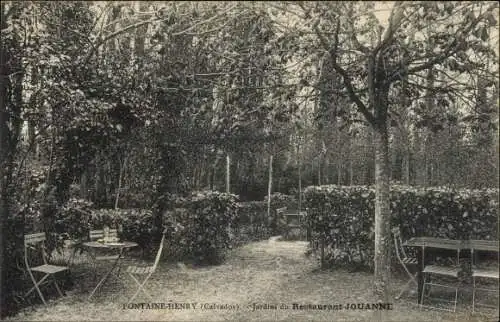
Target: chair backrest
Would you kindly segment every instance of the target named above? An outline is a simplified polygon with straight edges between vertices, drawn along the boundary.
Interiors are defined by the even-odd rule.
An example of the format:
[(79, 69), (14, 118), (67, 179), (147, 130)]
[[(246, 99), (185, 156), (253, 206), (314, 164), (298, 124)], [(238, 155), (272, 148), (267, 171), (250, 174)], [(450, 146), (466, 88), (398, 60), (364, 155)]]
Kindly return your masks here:
[(29, 249), (34, 248), (38, 251), (41, 251), (42, 258), (44, 263), (46, 264), (47, 263), (45, 251), (45, 246), (44, 244), (46, 239), (46, 235), (43, 231), (42, 233), (38, 233), (30, 234), (24, 236), (24, 258), (26, 266), (29, 270), (30, 264), (30, 260), (29, 262), (28, 255)]
[(24, 238), (25, 247), (33, 246), (45, 241), (46, 239), (46, 235), (43, 231), (42, 233), (37, 233), (25, 235)]
[(158, 266), (159, 260), (160, 260), (164, 245), (165, 239), (165, 231), (162, 235), (162, 237), (157, 254), (156, 253), (155, 261), (153, 267), (154, 267), (153, 270), (156, 270), (157, 264)]
[[(104, 230), (100, 229), (101, 230), (91, 230), (89, 234), (90, 239), (91, 241), (99, 239), (104, 237)], [(109, 237), (116, 237), (118, 236), (118, 232), (117, 229), (110, 229), (109, 232)]]

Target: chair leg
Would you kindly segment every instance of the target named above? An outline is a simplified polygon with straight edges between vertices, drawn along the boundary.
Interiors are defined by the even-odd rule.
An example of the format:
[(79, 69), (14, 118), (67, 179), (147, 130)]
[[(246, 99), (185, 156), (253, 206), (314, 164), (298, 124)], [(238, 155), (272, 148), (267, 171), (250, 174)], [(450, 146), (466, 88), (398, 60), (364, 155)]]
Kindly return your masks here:
[(476, 287), (476, 283), (475, 276), (473, 276), (473, 286), (472, 303), (472, 313), (475, 313), (475, 299)]
[(395, 297), (396, 300), (400, 298), (409, 288), (412, 283), (416, 283), (417, 282), (413, 279), (409, 279), (408, 281), (402, 289), (400, 293)]
[(138, 289), (129, 301), (128, 303), (132, 302), (133, 299), (138, 295), (141, 290), (148, 296), (150, 300), (153, 300), (153, 298), (148, 294), (144, 288), (144, 286), (152, 274), (151, 273), (149, 274), (148, 275), (142, 283), (141, 283), (134, 277), (132, 273), (129, 273), (130, 276), (138, 286)]
[(455, 290), (455, 295), (454, 308), (453, 312), (456, 312), (457, 304), (458, 296), (458, 292), (459, 284), (457, 284)]
[(97, 280), (97, 261), (96, 257), (97, 255), (95, 253), (89, 252), (89, 254), (92, 259), (93, 270), (94, 274), (93, 275), (94, 281)]
[(25, 297), (29, 295), (33, 290), (36, 290), (42, 300), (42, 302), (45, 304), (43, 305), (48, 305), (47, 304), (41, 291), (39, 287), (49, 276), (48, 274), (46, 275), (38, 282), (34, 279), (34, 277), (30, 271), (30, 273), (31, 277), (34, 284), (34, 288), (33, 286), (26, 294), (25, 292)]
[(57, 290), (60, 296), (62, 297), (64, 296), (57, 282), (57, 280), (54, 275), (52, 275), (53, 283), (54, 283)]
[(423, 277), (423, 283), (422, 287), (420, 303), (420, 307), (424, 306), (423, 305), (425, 292), (426, 281), (426, 277), (425, 273), (421, 273), (424, 274)]

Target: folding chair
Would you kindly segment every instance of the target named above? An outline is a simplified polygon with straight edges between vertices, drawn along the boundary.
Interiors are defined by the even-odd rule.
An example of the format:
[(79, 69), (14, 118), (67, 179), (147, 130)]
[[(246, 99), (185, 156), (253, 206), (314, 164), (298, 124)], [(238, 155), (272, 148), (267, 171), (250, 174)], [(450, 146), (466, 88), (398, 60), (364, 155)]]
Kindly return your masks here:
[[(39, 286), (41, 286), (50, 276), (60, 296), (63, 296), (55, 277), (56, 273), (68, 270), (68, 266), (61, 266), (48, 264), (45, 243), (46, 237), (45, 233), (37, 233), (35, 234), (25, 235), (24, 241), (25, 247), (24, 257), (26, 268), (34, 285), (23, 297), (27, 297), (32, 292), (36, 290), (42, 301), (45, 305), (47, 304)], [(42, 265), (31, 267), (28, 253), (32, 250), (36, 252), (40, 252), (43, 261)], [(37, 281), (34, 276), (33, 272), (38, 272), (46, 274), (41, 279)]]
[[(460, 259), (460, 251), (458, 248), (457, 253), (457, 266), (443, 265), (426, 265), (422, 272), (424, 281), (422, 289), (420, 307), (424, 307), (438, 309), (440, 310), (456, 312), (457, 303), (458, 299), (458, 289), (460, 284), (459, 275), (462, 269), (459, 267)], [(426, 294), (425, 289), (427, 285), (430, 286), (437, 286), (443, 288), (450, 288), (455, 290), (454, 301), (450, 301), (439, 298), (432, 298), (438, 300), (444, 302), (449, 302), (454, 304), (453, 310), (443, 308), (429, 305), (424, 305), (424, 299)], [(438, 277), (442, 277), (456, 279), (455, 283), (446, 284), (431, 282), (429, 278), (433, 275), (437, 275)], [(428, 298), (431, 299), (430, 295), (431, 289), (428, 292)], [(424, 247), (423, 254), (425, 250)]]
[[(134, 300), (141, 290), (149, 297), (149, 299), (153, 301), (153, 298), (145, 290), (144, 286), (148, 280), (155, 271), (158, 265), (162, 252), (164, 246), (166, 229), (162, 237), (157, 254), (156, 255), (154, 263), (152, 266), (131, 266), (133, 265), (127, 267), (126, 271), (134, 282), (137, 284), (138, 288), (137, 290), (128, 303)], [(146, 276), (142, 282), (140, 282), (137, 276), (141, 275)]]
[(408, 256), (403, 246), (403, 242), (401, 236), (400, 228), (395, 226), (392, 230), (395, 252), (398, 260), (408, 275), (409, 279), (402, 289), (400, 293), (394, 299), (398, 299), (408, 290), (409, 290), (412, 283), (415, 287), (419, 287), (416, 279), (418, 273), (416, 271), (413, 275), (408, 268), (408, 266), (417, 267), (418, 263), (417, 258), (412, 256)]
[(476, 291), (479, 290), (484, 291), (490, 293), (498, 293), (498, 284), (496, 288), (490, 288), (478, 287), (476, 283), (477, 279), (485, 280), (486, 279), (490, 279), (499, 280), (499, 272), (498, 267), (490, 268), (482, 268), (478, 266), (475, 260), (474, 252), (474, 248), (471, 248), (472, 267), (471, 271), (472, 273), (473, 285), (472, 308), (472, 312), (475, 313), (476, 306), (479, 306), (496, 309), (499, 306), (493, 306), (484, 304), (476, 303)]

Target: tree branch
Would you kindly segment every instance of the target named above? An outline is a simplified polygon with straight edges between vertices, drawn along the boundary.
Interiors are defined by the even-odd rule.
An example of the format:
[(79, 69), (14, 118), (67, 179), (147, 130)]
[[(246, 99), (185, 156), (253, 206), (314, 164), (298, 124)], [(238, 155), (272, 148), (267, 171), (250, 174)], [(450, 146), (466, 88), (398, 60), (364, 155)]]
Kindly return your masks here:
[(393, 36), (395, 32), (399, 27), (401, 23), (404, 16), (403, 14), (404, 8), (402, 2), (398, 1), (394, 5), (389, 18), (389, 23), (388, 27), (385, 31), (381, 41), (374, 51), (372, 56), (376, 56), (379, 51), (383, 51), (393, 39)]
[(198, 22), (194, 24), (190, 27), (182, 31), (175, 33), (171, 34), (174, 36), (180, 35), (185, 33), (191, 30), (197, 26), (201, 24), (204, 24), (208, 22), (212, 21), (226, 13), (234, 9), (238, 5), (234, 5), (220, 13), (209, 18), (205, 20)]
[[(161, 22), (170, 19), (170, 17), (163, 17), (161, 18), (156, 18), (139, 22), (125, 27), (110, 34), (102, 38), (94, 45), (92, 47), (90, 51), (87, 55), (84, 60), (85, 65), (98, 48), (110, 40), (130, 30), (138, 28), (144, 25), (149, 24), (155, 22)], [(190, 27), (182, 31), (171, 34), (175, 36), (183, 34), (191, 30), (197, 26), (203, 24), (207, 23), (213, 20), (234, 9), (238, 5), (233, 5), (228, 9), (205, 20), (196, 23)]]
[(453, 38), (449, 45), (444, 49), (442, 53), (437, 55), (432, 59), (431, 59), (426, 62), (412, 68), (408, 68), (407, 74), (409, 75), (417, 73), (428, 69), (434, 66), (443, 62), (454, 54), (461, 50), (461, 46), (464, 39), (467, 34), (485, 17), (485, 13), (477, 17), (466, 29), (464, 26), (464, 30), (460, 32), (458, 36)]
[(214, 32), (221, 30), (224, 28), (235, 19), (236, 19), (246, 13), (248, 12), (244, 11), (242, 12), (241, 12), (232, 19), (227, 20), (219, 26), (215, 28), (201, 32), (195, 33), (189, 33), (185, 31), (172, 34), (175, 36), (182, 34), (184, 34), (192, 36), (198, 36)]
[[(324, 36), (322, 35), (317, 26), (313, 26), (316, 34), (319, 38), (322, 45), (327, 52), (332, 56), (332, 64), (336, 72), (338, 72), (342, 77), (348, 94), (350, 99), (355, 103), (359, 110), (367, 120), (371, 124), (375, 124), (375, 119), (366, 106), (360, 99), (356, 92), (348, 74), (337, 62), (336, 59), (333, 59), (337, 54), (333, 52)], [(338, 22), (336, 31), (337, 33), (335, 37), (337, 43), (338, 42), (339, 24)]]

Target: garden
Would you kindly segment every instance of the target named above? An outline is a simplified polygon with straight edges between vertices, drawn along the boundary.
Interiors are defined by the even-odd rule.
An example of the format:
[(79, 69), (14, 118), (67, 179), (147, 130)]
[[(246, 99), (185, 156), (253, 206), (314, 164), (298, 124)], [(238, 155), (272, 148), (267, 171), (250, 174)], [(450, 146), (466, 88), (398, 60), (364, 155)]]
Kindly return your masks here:
[(0, 171), (0, 317), (8, 321), (223, 321), (498, 321), (498, 211), (499, 207), (498, 70), (498, 3), (492, 2), (266, 2), (21, 2), (1, 3)]

